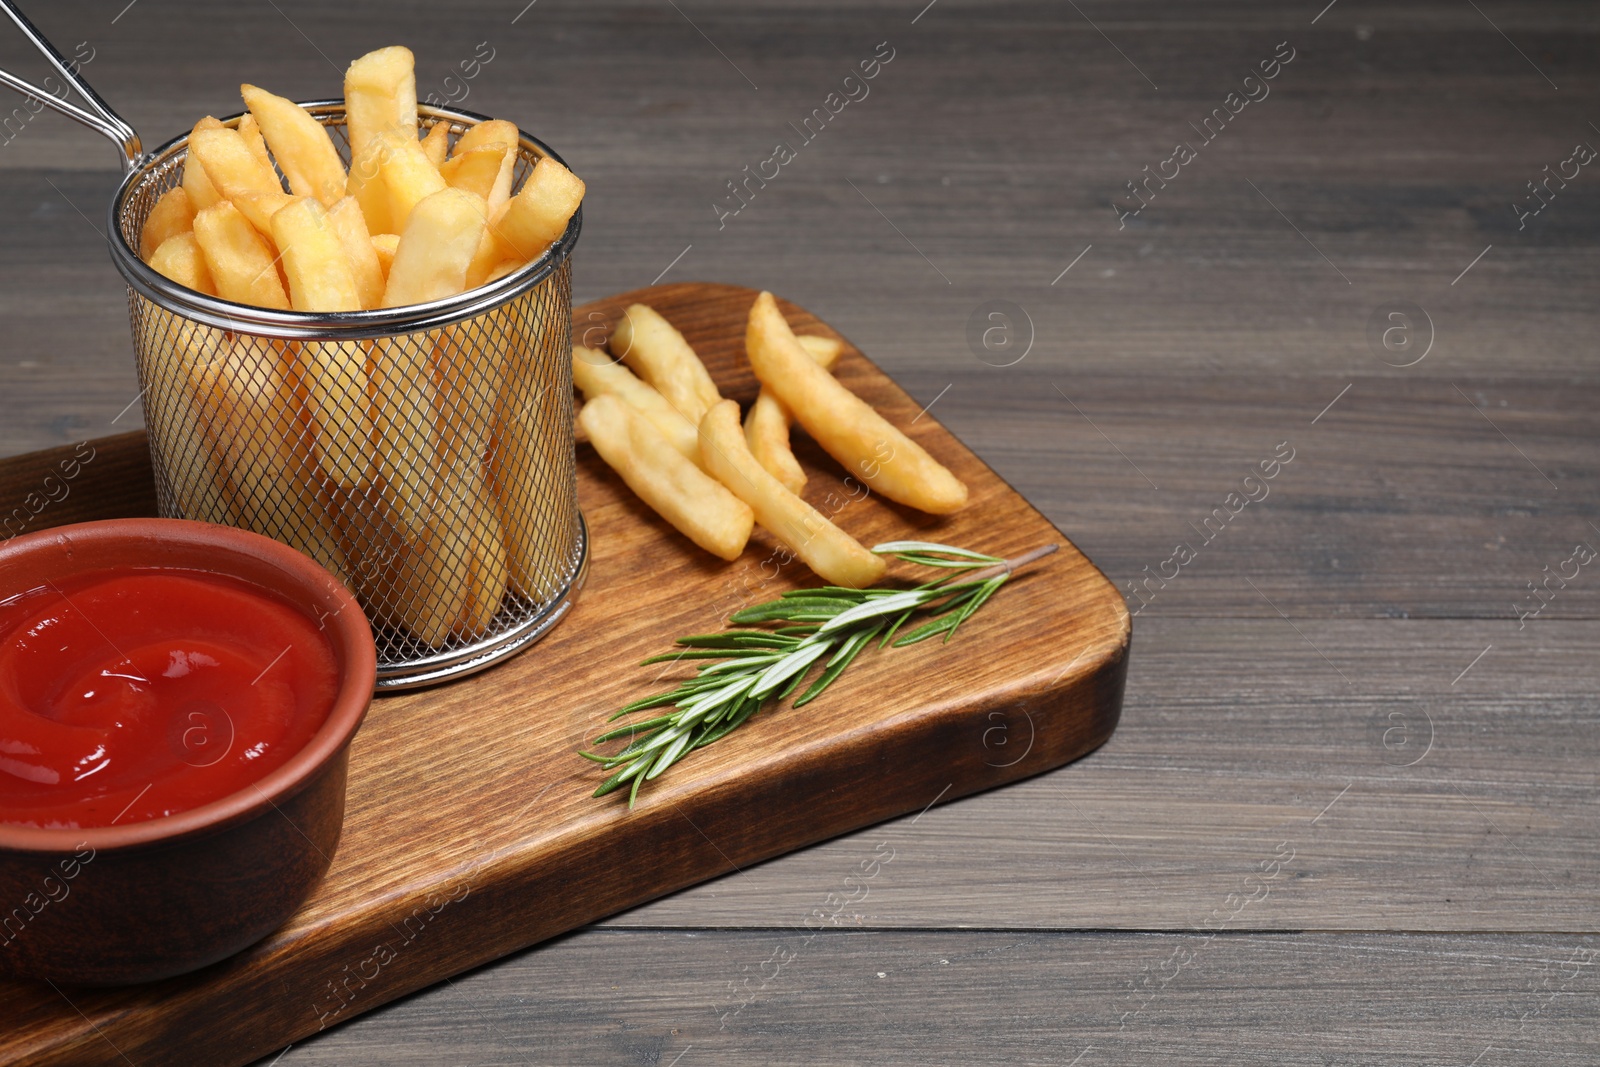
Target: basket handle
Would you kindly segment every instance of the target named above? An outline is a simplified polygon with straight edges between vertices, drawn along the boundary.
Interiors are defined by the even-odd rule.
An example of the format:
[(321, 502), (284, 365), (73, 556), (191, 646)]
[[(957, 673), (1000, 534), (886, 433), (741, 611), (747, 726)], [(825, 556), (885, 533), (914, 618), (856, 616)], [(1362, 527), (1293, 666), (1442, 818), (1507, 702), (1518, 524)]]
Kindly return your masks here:
[(69, 63), (30, 22), (12, 0), (0, 0), (0, 6), (26, 37), (44, 56), (70, 88), (76, 91), (90, 107), (86, 110), (1, 68), (0, 82), (18, 92), (33, 98), (109, 138), (122, 152), (124, 173), (132, 173), (143, 157), (142, 144), (136, 131), (111, 108), (88, 83), (77, 74)]

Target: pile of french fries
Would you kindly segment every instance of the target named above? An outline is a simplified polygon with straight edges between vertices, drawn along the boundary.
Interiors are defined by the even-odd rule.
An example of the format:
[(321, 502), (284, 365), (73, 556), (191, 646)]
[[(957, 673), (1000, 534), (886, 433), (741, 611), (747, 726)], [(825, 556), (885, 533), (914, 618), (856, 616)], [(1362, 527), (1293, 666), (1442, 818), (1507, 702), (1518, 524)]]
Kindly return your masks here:
[[(431, 646), (484, 633), (509, 589), (540, 600), (554, 594), (561, 575), (550, 573), (551, 513), (526, 489), (551, 450), (539, 435), (565, 434), (565, 423), (547, 397), (531, 411), (513, 409), (515, 383), (528, 381), (534, 338), (519, 337), (501, 310), (436, 331), (368, 341), (280, 341), (204, 328), (159, 309), (148, 318), (140, 349), (171, 362), (154, 374), (178, 385), (153, 391), (148, 423), (165, 462), (188, 466), (173, 478), (185, 514), (251, 528), (289, 543), (315, 558), (359, 593), (376, 621), (403, 626)], [(452, 139), (448, 123), (420, 131), (412, 52), (389, 46), (353, 61), (344, 80), (348, 169), (325, 127), (296, 103), (246, 83), (240, 90), (248, 110), (233, 128), (208, 115), (191, 132), (182, 180), (155, 203), (141, 232), (139, 254), (153, 269), (182, 286), (232, 302), (271, 309), (327, 313), (399, 307), (447, 298), (505, 276), (538, 258), (564, 233), (584, 194), (584, 183), (556, 161), (541, 157), (518, 190), (512, 189), (521, 139), (513, 122), (485, 120)]]
[(837, 462), (889, 499), (934, 514), (948, 514), (966, 506), (967, 486), (829, 373), (841, 350), (833, 339), (795, 336), (769, 292), (762, 292), (751, 308), (746, 331), (746, 352), (763, 388), (741, 424), (738, 404), (722, 398), (700, 359), (679, 332), (653, 309), (639, 303), (628, 307), (609, 339), (610, 354), (581, 346), (573, 347), (573, 380), (585, 399), (578, 421), (596, 451), (650, 507), (700, 547), (730, 562), (742, 553), (757, 522), (828, 583), (860, 589), (878, 582), (885, 562), (800, 498), (807, 478), (790, 447), (791, 422), (798, 422)]

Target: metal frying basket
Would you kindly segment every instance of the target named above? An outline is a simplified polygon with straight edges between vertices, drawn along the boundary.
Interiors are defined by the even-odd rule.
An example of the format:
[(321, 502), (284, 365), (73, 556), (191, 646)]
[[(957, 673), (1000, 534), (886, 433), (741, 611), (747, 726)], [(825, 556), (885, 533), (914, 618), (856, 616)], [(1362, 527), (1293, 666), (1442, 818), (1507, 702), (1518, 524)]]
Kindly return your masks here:
[[(178, 285), (150, 268), (138, 255), (140, 233), (158, 197), (182, 182), (188, 135), (144, 154), (138, 137), (7, 0), (0, 5), (93, 111), (85, 111), (2, 70), (0, 80), (110, 137), (124, 152), (126, 176), (109, 208), (111, 258), (128, 283), (130, 316), (161, 515), (241, 526), (284, 542), (314, 558), (355, 592), (374, 625), (380, 691), (428, 684), (479, 670), (536, 642), (568, 611), (584, 579), (588, 533), (577, 506), (572, 413), (570, 255), (581, 229), (581, 209), (560, 239), (532, 263), (459, 296), (401, 308), (325, 314), (274, 310), (232, 303)], [(419, 104), (421, 126), (447, 125), (451, 142), (485, 116)], [(302, 105), (325, 126), (348, 164), (342, 100)], [(561, 158), (540, 142), (523, 134), (514, 176), (519, 187), (540, 157)]]

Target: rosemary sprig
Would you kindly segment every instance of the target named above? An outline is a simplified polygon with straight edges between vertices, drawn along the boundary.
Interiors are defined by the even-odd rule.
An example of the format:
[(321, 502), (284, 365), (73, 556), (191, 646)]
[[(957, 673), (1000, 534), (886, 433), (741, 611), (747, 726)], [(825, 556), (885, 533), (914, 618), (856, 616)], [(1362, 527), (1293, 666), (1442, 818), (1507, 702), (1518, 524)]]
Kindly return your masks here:
[[(944, 642), (1022, 567), (1057, 550), (1052, 543), (1008, 560), (953, 546), (917, 540), (881, 543), (871, 550), (913, 564), (954, 572), (909, 589), (824, 587), (792, 591), (776, 599), (741, 610), (729, 619), (737, 628), (678, 638), (681, 650), (645, 659), (644, 664), (685, 660), (715, 660), (698, 666), (697, 675), (669, 690), (629, 703), (614, 714), (610, 721), (659, 707), (673, 710), (609, 730), (595, 739), (595, 746), (626, 737), (627, 745), (610, 755), (587, 751), (579, 753), (614, 773), (594, 791), (596, 798), (628, 785), (630, 810), (643, 783), (655, 778), (688, 753), (715, 742), (751, 718), (764, 704), (789, 697), (820, 661), (822, 671), (791, 706), (799, 708), (820, 696), (873, 640), (899, 648), (942, 635)], [(920, 611), (927, 620), (896, 638), (905, 623)]]

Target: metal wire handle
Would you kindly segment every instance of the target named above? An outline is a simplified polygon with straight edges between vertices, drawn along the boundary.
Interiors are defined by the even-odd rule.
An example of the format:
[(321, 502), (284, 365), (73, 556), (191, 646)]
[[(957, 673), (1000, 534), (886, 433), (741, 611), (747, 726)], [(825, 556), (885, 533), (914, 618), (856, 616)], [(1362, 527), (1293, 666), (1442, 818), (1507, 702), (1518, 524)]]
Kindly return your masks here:
[(20, 93), (35, 99), (109, 138), (123, 153), (123, 173), (130, 174), (139, 166), (143, 156), (142, 144), (138, 134), (90, 85), (71, 69), (71, 65), (32, 24), (12, 0), (0, 0), (0, 7), (71, 88), (79, 94), (92, 110), (86, 110), (4, 69), (0, 69), (0, 82)]

